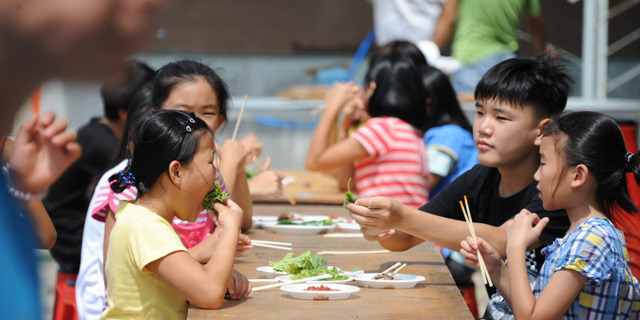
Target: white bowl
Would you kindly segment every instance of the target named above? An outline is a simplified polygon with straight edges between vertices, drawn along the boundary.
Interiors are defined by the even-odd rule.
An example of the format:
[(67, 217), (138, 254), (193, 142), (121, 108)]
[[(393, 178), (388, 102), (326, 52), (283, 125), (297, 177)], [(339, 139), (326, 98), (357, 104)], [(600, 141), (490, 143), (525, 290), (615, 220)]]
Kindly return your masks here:
[(371, 279), (381, 273), (365, 273), (360, 275), (354, 276), (354, 280), (362, 287), (374, 288), (393, 289), (402, 289), (411, 288), (415, 286), (418, 282), (426, 280), (423, 276), (407, 274), (392, 274), (396, 280)]
[(339, 300), (346, 299), (356, 292), (360, 291), (360, 288), (355, 286), (339, 284), (322, 284), (325, 286), (337, 291), (307, 291), (306, 289), (312, 286), (318, 286), (318, 284), (310, 284), (305, 284), (285, 285), (281, 287), (281, 290), (286, 292), (294, 298), (298, 299), (313, 300)]

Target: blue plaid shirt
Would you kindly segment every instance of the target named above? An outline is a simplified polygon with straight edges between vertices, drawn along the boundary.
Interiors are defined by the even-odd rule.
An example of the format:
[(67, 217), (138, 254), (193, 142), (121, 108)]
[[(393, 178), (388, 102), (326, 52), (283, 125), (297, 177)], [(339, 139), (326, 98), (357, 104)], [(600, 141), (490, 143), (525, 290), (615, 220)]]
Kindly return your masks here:
[(578, 295), (565, 314), (563, 319), (640, 319), (640, 284), (632, 274), (629, 267), (628, 256), (623, 233), (616, 229), (608, 219), (594, 218), (584, 222), (570, 232), (563, 238), (558, 238), (550, 245), (544, 248), (542, 252), (547, 258), (541, 269), (537, 282), (534, 288), (534, 293), (536, 300), (551, 278), (554, 272), (562, 269), (573, 270), (587, 277), (586, 281)]

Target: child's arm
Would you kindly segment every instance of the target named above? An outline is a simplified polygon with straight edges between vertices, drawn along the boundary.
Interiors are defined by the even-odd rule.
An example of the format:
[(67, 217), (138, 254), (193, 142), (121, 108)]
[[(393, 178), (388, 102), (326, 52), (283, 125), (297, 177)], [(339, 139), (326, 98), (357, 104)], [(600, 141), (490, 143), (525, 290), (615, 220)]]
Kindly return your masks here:
[(518, 297), (512, 300), (510, 305), (515, 317), (519, 319), (541, 319), (560, 318), (567, 310), (578, 294), (587, 277), (577, 272), (569, 270), (562, 270), (555, 272), (537, 300), (534, 296), (529, 283), (526, 267), (525, 254), (528, 246), (538, 238), (542, 230), (548, 224), (548, 218), (539, 219), (537, 215), (526, 210), (522, 210), (513, 220), (508, 229), (508, 235), (507, 254), (509, 258), (509, 267), (508, 271), (511, 297)]
[[(238, 239), (239, 231), (242, 221), (243, 213), (241, 208), (231, 200), (227, 200), (227, 206), (219, 203), (214, 203), (214, 208), (218, 213), (221, 227), (220, 236), (214, 252), (207, 264), (203, 266), (188, 253), (184, 251), (177, 251), (147, 264), (147, 267), (161, 279), (191, 302), (200, 307), (216, 309), (221, 307), (232, 273)], [(243, 296), (248, 295), (252, 287), (248, 284)]]
[(334, 129), (341, 109), (348, 100), (358, 94), (354, 83), (342, 83), (334, 86), (325, 97), (325, 101), (326, 109), (321, 118), (312, 138), (307, 155), (305, 166), (308, 170), (314, 171), (329, 170), (350, 164), (355, 160), (367, 155), (367, 152), (361, 144), (353, 138), (346, 138), (331, 146), (331, 133)]
[(244, 169), (245, 158), (248, 153), (241, 143), (235, 140), (227, 140), (220, 149), (219, 156), (219, 163), (218, 167), (227, 187), (230, 192), (232, 197), (242, 209), (245, 215), (245, 219), (243, 221), (242, 230), (245, 231), (251, 228), (252, 224), (252, 202)]
[[(207, 263), (215, 251), (216, 246), (218, 241), (220, 237), (220, 228), (216, 228), (213, 233), (206, 238), (206, 239), (192, 247), (188, 250), (191, 256), (196, 260), (201, 263)], [(250, 238), (246, 235), (242, 234), (239, 234), (239, 242), (236, 249), (236, 254), (239, 254), (253, 248)]]
[[(404, 251), (426, 240), (458, 252), (460, 248), (460, 236), (469, 234), (467, 222), (443, 217), (425, 212), (403, 205), (394, 199), (382, 197), (360, 198), (355, 203), (348, 206), (355, 221), (365, 228), (385, 232), (392, 229), (396, 230), (392, 236), (377, 238), (374, 231), (368, 234), (366, 239), (380, 241), (382, 246), (393, 251)], [(505, 255), (507, 234), (506, 230), (507, 222), (500, 227), (496, 227), (481, 223), (473, 223), (476, 234), (486, 240), (504, 259)]]
[[(106, 266), (107, 256), (109, 246), (110, 236), (112, 230), (115, 223), (115, 215), (113, 211), (107, 205), (107, 211), (105, 219), (104, 230), (103, 253), (103, 268), (107, 267)], [(105, 270), (103, 270), (103, 275), (105, 280), (105, 284), (107, 283)]]

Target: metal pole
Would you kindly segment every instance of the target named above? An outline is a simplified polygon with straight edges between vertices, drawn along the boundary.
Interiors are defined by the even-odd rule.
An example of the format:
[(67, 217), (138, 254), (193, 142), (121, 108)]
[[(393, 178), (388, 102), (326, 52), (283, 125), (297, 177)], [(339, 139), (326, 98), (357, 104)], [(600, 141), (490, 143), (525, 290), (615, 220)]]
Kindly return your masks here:
[(597, 16), (597, 0), (583, 0), (583, 21), (582, 44), (582, 95), (585, 100), (589, 100), (595, 98), (595, 79), (596, 65), (595, 56), (596, 52), (595, 47), (597, 33), (596, 32), (595, 27)]
[(599, 101), (606, 100), (607, 96), (608, 68), (608, 21), (609, 0), (597, 0), (598, 7), (597, 12), (597, 40), (596, 44), (597, 48), (596, 67), (596, 82), (595, 86), (596, 98)]

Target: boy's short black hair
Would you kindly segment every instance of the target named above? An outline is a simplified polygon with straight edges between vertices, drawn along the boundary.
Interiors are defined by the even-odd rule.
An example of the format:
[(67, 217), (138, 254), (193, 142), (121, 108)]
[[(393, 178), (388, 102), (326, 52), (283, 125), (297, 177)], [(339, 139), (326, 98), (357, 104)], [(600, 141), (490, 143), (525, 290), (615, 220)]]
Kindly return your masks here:
[(515, 106), (530, 106), (539, 119), (552, 116), (561, 113), (565, 108), (572, 80), (563, 66), (555, 63), (549, 54), (544, 53), (535, 58), (515, 58), (504, 61), (494, 66), (486, 72), (476, 87), (475, 96), (475, 101), (494, 100), (508, 103)]
[(108, 80), (103, 83), (100, 89), (100, 93), (103, 103), (105, 117), (110, 120), (115, 121), (119, 119), (118, 111), (123, 110), (127, 111), (129, 107), (130, 102), (136, 93), (144, 84), (152, 81), (155, 75), (155, 71), (144, 63), (135, 60), (125, 61), (126, 72), (119, 76)]

